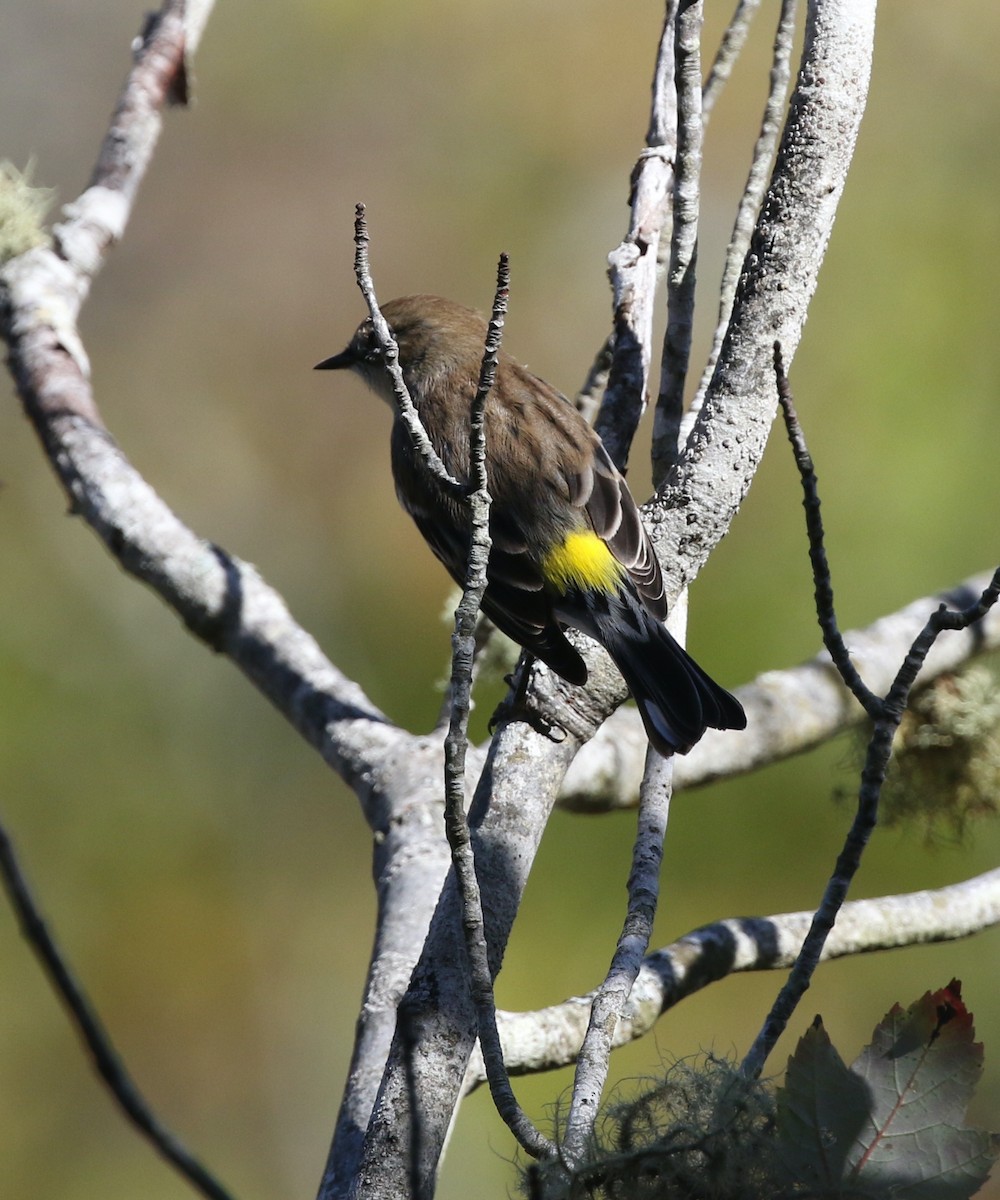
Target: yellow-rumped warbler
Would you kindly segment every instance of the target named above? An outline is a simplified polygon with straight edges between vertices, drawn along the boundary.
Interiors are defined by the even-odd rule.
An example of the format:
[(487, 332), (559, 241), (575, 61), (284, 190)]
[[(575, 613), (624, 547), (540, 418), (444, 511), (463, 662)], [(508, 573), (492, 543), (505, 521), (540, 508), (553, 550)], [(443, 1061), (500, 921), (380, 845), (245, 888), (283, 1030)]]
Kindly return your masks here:
[[(651, 744), (663, 755), (689, 750), (708, 727), (742, 729), (747, 722), (739, 702), (707, 676), (663, 626), (667, 608), (660, 568), (631, 494), (596, 433), (563, 395), (502, 352), (484, 412), (492, 546), (481, 609), (501, 630), (574, 685), (587, 682), (586, 664), (564, 635), (561, 625), (576, 628), (599, 642), (614, 660), (637, 702)], [(403, 377), (428, 436), (450, 475), (464, 482), (469, 479), (471, 401), (477, 390), (486, 329), (485, 319), (463, 306), (435, 296), (421, 295), (392, 300), (381, 308), (396, 340)], [(398, 499), (456, 582), (464, 583), (471, 541), (468, 506), (448, 492), (426, 466), (398, 415), (391, 432), (391, 463)], [(363, 321), (344, 351), (318, 364), (317, 369), (353, 368), (375, 393), (394, 405), (391, 381), (369, 320)]]

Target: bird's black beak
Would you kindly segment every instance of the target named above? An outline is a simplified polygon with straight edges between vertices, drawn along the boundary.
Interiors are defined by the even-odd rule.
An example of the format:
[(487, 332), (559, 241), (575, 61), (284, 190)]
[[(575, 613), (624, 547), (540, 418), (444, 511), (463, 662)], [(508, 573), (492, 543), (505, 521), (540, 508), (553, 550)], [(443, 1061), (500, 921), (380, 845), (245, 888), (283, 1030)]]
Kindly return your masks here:
[(349, 348), (341, 352), (316, 364), (314, 369), (318, 370), (349, 369), (356, 365), (357, 360), (352, 350)]

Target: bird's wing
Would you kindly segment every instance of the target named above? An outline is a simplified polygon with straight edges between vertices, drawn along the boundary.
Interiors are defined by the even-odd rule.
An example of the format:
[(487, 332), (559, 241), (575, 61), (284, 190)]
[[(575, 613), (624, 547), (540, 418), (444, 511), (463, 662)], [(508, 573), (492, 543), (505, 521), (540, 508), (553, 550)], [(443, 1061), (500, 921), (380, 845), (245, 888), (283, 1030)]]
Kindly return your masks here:
[[(521, 550), (504, 548), (496, 542), (492, 548), (487, 571), (489, 583), (480, 606), (485, 615), (507, 636), (533, 653), (569, 682), (580, 685), (586, 682), (587, 670), (582, 658), (565, 637), (553, 617), (550, 599), (542, 589), (541, 575)], [(425, 540), (458, 584), (463, 586), (469, 551), (469, 535), (411, 510), (411, 515)]]
[(659, 620), (664, 620), (667, 614), (664, 583), (654, 549), (644, 526), (638, 509), (623, 477), (615, 466), (596, 433), (593, 437), (594, 452), (590, 463), (584, 471), (567, 477), (572, 502), (583, 509), (595, 531), (606, 543), (616, 558), (625, 568), (645, 606)]

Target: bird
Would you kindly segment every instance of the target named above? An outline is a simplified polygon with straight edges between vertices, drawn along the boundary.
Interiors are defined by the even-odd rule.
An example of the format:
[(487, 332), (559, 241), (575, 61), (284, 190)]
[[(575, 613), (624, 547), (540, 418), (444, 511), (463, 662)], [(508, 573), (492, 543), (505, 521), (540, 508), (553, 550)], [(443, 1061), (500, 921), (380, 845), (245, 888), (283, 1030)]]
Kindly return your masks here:
[[(563, 394), (501, 350), (494, 383), (485, 401), (485, 447), (491, 545), (481, 611), (502, 631), (572, 685), (584, 685), (589, 675), (584, 659), (564, 633), (574, 628), (602, 645), (616, 665), (637, 704), (650, 744), (663, 756), (689, 751), (708, 729), (744, 729), (747, 721), (740, 703), (705, 672), (666, 629), (667, 603), (660, 564), (629, 488), (594, 429)], [(487, 324), (479, 312), (432, 294), (396, 298), (381, 307), (396, 343), (402, 376), (428, 438), (449, 474), (466, 486), (470, 480), (471, 402), (478, 388)], [(392, 407), (391, 464), (397, 497), (431, 549), (459, 585), (464, 585), (471, 542), (470, 506), (432, 472), (396, 409), (392, 381), (370, 317), (361, 322), (345, 349), (317, 364), (315, 370), (351, 370)]]

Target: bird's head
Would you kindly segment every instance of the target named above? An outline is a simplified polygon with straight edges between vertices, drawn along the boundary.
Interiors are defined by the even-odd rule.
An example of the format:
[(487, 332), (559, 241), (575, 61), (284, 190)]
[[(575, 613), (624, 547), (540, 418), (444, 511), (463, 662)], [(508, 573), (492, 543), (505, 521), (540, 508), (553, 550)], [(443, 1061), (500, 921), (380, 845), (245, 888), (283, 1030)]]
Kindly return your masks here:
[[(398, 346), (399, 362), (407, 388), (418, 408), (422, 397), (448, 377), (457, 376), (477, 381), (487, 329), (486, 321), (476, 312), (452, 301), (432, 295), (415, 295), (395, 299), (385, 304), (381, 311)], [(317, 364), (316, 369), (350, 369), (360, 375), (371, 389), (390, 403), (394, 402), (392, 384), (386, 365), (386, 355), (376, 336), (370, 316), (362, 322), (343, 351)]]

